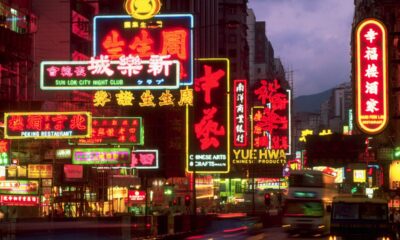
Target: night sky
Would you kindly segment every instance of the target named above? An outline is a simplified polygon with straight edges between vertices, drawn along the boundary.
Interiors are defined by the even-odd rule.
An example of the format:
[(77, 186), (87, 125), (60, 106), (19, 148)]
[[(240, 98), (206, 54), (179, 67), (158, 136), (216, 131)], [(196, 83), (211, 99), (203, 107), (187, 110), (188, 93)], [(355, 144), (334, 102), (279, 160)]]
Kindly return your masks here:
[(266, 35), (271, 42), (275, 52), (275, 57), (279, 57), (284, 65), (286, 71), (290, 70), (294, 70), (294, 91), (295, 97), (303, 95), (308, 95), (318, 93), (329, 89), (336, 86), (341, 83), (350, 81), (351, 64), (350, 59), (350, 51), (351, 27), (354, 11), (354, 5), (352, 0), (249, 0), (248, 7), (253, 9), (257, 21), (266, 21)]

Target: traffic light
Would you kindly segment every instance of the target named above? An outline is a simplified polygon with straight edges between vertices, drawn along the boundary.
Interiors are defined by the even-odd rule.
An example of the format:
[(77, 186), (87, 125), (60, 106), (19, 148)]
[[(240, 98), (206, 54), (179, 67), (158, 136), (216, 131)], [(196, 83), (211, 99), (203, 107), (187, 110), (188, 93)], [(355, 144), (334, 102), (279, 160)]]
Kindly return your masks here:
[(266, 206), (270, 206), (271, 202), (271, 197), (270, 193), (265, 193), (264, 198), (264, 202)]
[(190, 200), (190, 195), (185, 195), (184, 202), (185, 200), (185, 206), (190, 206), (190, 202), (191, 198)]

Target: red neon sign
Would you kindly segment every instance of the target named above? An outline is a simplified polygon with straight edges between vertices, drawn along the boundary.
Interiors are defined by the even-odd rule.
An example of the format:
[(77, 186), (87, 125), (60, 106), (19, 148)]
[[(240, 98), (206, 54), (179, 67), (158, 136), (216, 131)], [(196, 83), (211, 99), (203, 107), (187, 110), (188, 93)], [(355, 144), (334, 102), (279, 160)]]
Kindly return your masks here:
[(360, 130), (368, 134), (377, 134), (384, 130), (388, 123), (388, 95), (387, 91), (388, 87), (387, 54), (387, 30), (383, 23), (375, 19), (366, 19), (357, 25), (355, 33), (355, 96), (356, 118), (357, 125), (359, 126)]
[(128, 190), (128, 196), (130, 201), (140, 202), (144, 201), (146, 197), (146, 193), (145, 191), (135, 190)]
[(124, 38), (120, 32), (116, 29), (111, 30), (104, 38), (102, 42), (102, 54), (106, 54), (112, 60), (119, 59), (121, 56), (131, 54), (139, 57), (143, 59), (148, 59), (154, 55), (170, 56), (173, 59), (179, 60), (181, 66), (180, 70), (181, 78), (188, 76), (182, 64), (182, 61), (188, 61), (188, 37), (189, 33), (187, 29), (183, 28), (176, 28), (174, 29), (161, 30), (161, 43), (158, 49), (154, 45), (155, 41), (149, 30), (142, 29), (131, 39)]
[(254, 128), (252, 129), (254, 138), (252, 145), (256, 148), (282, 149), (289, 150), (288, 125), (288, 113), (287, 111), (289, 102), (287, 94), (281, 93), (281, 87), (276, 78), (272, 83), (265, 80), (261, 80), (259, 88), (255, 89), (254, 93), (261, 102), (263, 106), (257, 107), (253, 115)]
[(144, 141), (144, 137), (142, 119), (141, 117), (93, 117), (92, 124), (92, 136), (89, 138), (84, 138), (78, 139), (78, 144), (124, 144), (143, 145)]
[(0, 195), (0, 201), (1, 205), (12, 206), (34, 206), (39, 204), (39, 197), (37, 196), (26, 196), (6, 195)]
[(233, 141), (234, 146), (238, 147), (242, 147), (247, 146), (247, 121), (248, 123), (247, 114), (247, 80), (235, 80), (233, 90), (234, 88), (233, 111), (234, 120), (233, 133)]
[(10, 139), (23, 139), (27, 138), (42, 139), (57, 139), (89, 137), (91, 134), (91, 113), (87, 112), (32, 112), (28, 113), (5, 113), (5, 138)]

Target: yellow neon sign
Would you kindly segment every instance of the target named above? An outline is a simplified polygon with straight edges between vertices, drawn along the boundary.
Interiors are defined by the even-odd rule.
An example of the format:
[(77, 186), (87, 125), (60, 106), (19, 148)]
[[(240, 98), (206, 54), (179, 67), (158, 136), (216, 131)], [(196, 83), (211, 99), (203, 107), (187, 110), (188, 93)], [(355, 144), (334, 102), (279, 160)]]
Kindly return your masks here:
[(160, 0), (126, 0), (124, 4), (124, 7), (127, 13), (133, 17), (133, 18), (143, 20), (152, 18), (155, 15), (159, 13), (162, 4), (161, 4)]

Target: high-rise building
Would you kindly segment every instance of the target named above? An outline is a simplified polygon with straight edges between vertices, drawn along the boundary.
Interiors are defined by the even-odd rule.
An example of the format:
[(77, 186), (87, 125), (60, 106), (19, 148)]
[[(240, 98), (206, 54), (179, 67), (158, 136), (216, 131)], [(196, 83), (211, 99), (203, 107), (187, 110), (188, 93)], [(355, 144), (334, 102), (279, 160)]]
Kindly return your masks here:
[(27, 101), (32, 99), (33, 94), (32, 87), (33, 78), (31, 72), (34, 65), (32, 46), (34, 33), (37, 31), (37, 20), (36, 15), (32, 12), (31, 1), (1, 1), (0, 4), (0, 99), (3, 103), (0, 109), (8, 111), (12, 109), (18, 109), (19, 105), (25, 109), (28, 107)]
[(247, 0), (219, 0), (219, 57), (226, 57), (230, 59), (231, 67), (231, 79), (248, 79), (249, 73), (248, 74), (249, 66), (249, 48), (246, 35), (247, 33)]

